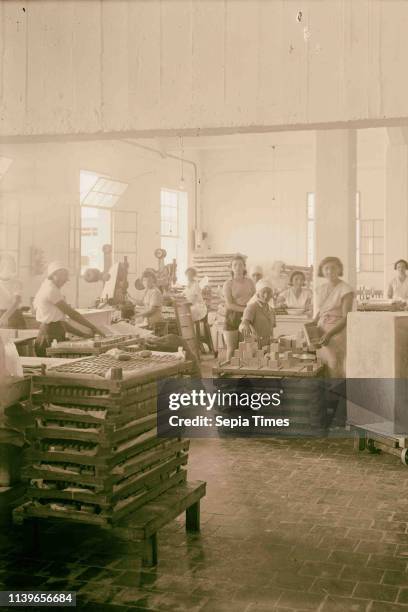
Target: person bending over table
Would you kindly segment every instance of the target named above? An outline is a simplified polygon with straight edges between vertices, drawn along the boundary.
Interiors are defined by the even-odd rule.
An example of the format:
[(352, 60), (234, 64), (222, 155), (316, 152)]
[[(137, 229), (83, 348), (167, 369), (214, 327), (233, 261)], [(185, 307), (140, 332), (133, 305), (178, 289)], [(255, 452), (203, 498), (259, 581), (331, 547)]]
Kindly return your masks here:
[(241, 256), (237, 255), (233, 259), (231, 263), (231, 279), (225, 282), (223, 289), (226, 305), (226, 315), (224, 329), (224, 337), (227, 348), (227, 360), (231, 359), (239, 343), (239, 328), (245, 308), (250, 299), (255, 293), (255, 287), (253, 281), (246, 277), (245, 259)]
[[(69, 281), (69, 272), (66, 266), (60, 262), (53, 262), (49, 264), (47, 271), (47, 277), (41, 285), (34, 299), (34, 306), (36, 313), (36, 319), (40, 324), (38, 335), (35, 342), (35, 351), (37, 356), (42, 357), (46, 357), (46, 351), (51, 345), (53, 340), (62, 341), (66, 340), (66, 331), (78, 336), (85, 337), (91, 337), (94, 335), (105, 335), (101, 330), (90, 322), (67, 303), (66, 302), (61, 292), (61, 288)], [(73, 326), (66, 320), (67, 317), (73, 321), (89, 329), (89, 334), (84, 333)]]

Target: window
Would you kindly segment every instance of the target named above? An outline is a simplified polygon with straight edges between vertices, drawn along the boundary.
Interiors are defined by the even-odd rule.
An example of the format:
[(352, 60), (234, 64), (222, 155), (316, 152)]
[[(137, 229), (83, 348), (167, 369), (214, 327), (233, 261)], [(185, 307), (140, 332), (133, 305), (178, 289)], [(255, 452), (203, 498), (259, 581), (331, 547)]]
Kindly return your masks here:
[(188, 204), (187, 193), (184, 191), (176, 191), (165, 189), (161, 189), (161, 248), (165, 249), (167, 253), (165, 263), (172, 263), (174, 258), (177, 263), (177, 277), (179, 282), (183, 279), (185, 270), (188, 265)]
[(92, 206), (96, 206), (106, 208), (111, 208), (116, 205), (118, 201), (128, 187), (128, 184), (105, 177), (89, 172), (81, 171), (81, 182), (80, 191), (81, 205)]
[(360, 267), (359, 271), (364, 272), (384, 272), (384, 221), (381, 219), (368, 219), (360, 221)]
[(112, 244), (112, 209), (117, 203), (129, 185), (91, 172), (80, 171), (80, 202), (81, 206), (80, 217), (80, 228), (81, 244), (80, 248), (81, 274), (88, 268), (96, 268), (103, 270), (104, 263), (103, 248), (104, 244)]

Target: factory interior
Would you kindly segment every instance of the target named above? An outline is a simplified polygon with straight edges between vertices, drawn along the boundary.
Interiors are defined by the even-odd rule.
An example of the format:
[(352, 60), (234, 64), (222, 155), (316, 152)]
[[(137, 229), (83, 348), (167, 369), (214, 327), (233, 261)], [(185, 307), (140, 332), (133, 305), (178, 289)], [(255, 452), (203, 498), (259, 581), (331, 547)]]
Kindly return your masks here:
[[(408, 3), (402, 1), (186, 0), (5, 0), (0, 2), (0, 489), (0, 606), (76, 605), (79, 610), (161, 612), (402, 612), (408, 605), (408, 425), (405, 384), (408, 372), (408, 117), (406, 72)], [(217, 427), (184, 425), (169, 433), (160, 419), (167, 418), (169, 391), (259, 389), (283, 394), (282, 410), (250, 408), (214, 404)], [(24, 599), (29, 591), (45, 599)]]

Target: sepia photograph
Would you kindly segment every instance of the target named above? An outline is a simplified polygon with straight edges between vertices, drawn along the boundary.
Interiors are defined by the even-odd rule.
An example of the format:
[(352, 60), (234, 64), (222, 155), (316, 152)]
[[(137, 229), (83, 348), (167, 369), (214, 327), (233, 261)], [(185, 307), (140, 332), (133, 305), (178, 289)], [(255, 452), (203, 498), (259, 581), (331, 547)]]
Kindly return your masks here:
[(72, 608), (87, 612), (404, 612), (408, 603), (408, 0), (0, 0), (0, 610)]

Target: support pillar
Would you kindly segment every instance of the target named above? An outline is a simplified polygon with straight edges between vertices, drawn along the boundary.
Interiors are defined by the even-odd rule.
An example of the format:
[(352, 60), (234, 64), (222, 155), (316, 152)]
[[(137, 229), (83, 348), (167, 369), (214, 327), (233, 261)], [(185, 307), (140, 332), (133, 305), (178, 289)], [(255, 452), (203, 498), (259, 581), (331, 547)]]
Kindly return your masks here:
[(326, 256), (338, 256), (342, 262), (344, 267), (344, 280), (356, 288), (356, 192), (357, 188), (356, 177), (356, 130), (322, 130), (316, 132), (316, 179), (315, 202), (315, 269), (314, 274), (316, 275), (319, 262)]
[(403, 258), (408, 260), (408, 128), (389, 128), (387, 131), (389, 139), (386, 156), (386, 188), (385, 223), (385, 289), (395, 273), (393, 264), (399, 259)]

